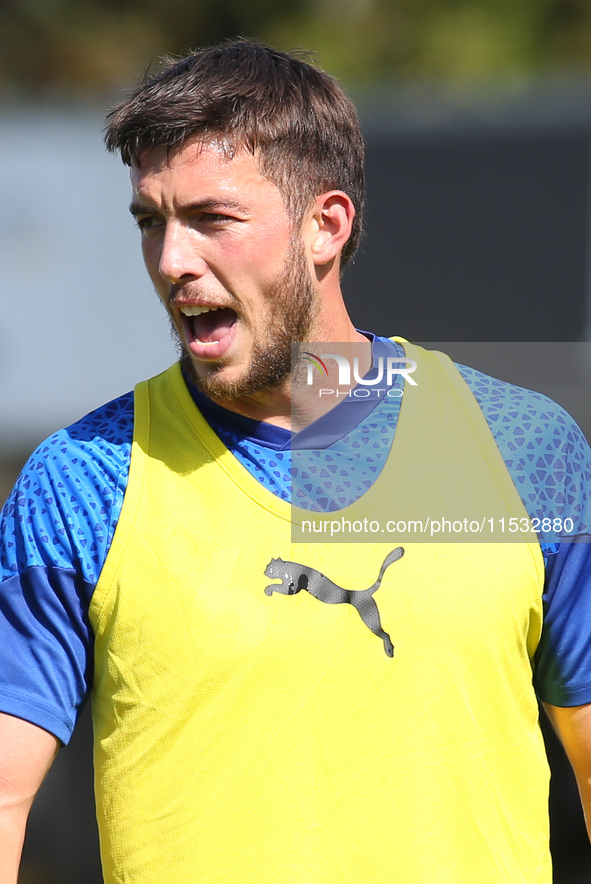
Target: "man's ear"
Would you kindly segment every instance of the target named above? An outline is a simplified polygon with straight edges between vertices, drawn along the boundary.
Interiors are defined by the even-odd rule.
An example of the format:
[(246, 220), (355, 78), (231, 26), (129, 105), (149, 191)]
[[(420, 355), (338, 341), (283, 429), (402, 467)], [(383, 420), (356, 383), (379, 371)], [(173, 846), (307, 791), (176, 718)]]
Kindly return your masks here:
[(317, 197), (308, 214), (306, 236), (313, 264), (326, 265), (339, 255), (350, 236), (355, 210), (352, 202), (349, 196), (343, 192), (334, 190), (323, 194)]

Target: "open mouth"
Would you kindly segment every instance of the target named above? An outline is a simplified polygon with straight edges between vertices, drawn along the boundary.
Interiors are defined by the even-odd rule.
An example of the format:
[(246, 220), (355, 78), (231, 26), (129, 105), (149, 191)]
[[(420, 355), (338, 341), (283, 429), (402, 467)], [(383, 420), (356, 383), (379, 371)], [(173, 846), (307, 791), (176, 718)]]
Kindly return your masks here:
[(237, 320), (237, 313), (229, 307), (212, 307), (192, 305), (185, 305), (180, 308), (184, 318), (184, 324), (189, 342), (207, 347), (219, 344), (231, 334)]

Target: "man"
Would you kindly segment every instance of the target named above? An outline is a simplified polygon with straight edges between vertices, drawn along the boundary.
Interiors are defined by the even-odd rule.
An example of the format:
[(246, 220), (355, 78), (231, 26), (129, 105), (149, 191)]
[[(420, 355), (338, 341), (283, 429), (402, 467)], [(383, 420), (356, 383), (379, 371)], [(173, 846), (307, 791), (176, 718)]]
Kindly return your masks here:
[[(371, 513), (378, 490), (412, 512), (465, 485), (483, 513), (489, 506), (513, 519), (559, 519), (557, 534), (588, 534), (590, 453), (577, 427), (550, 401), (398, 342), (390, 343), (354, 329), (342, 301), (339, 273), (357, 245), (363, 201), (363, 144), (354, 108), (332, 79), (296, 58), (244, 41), (196, 52), (149, 79), (111, 113), (106, 142), (131, 166), (133, 214), (140, 229), (145, 263), (183, 349), (180, 364), (47, 440), (31, 458), (4, 511), (0, 626), (0, 883), (14, 884), (28, 808), (59, 744), (68, 742), (78, 711), (92, 687), (101, 851), (107, 883), (270, 881), (280, 884), (549, 882), (546, 764), (539, 732), (532, 675), (571, 758), (587, 812), (591, 799), (591, 644), (584, 619), (591, 597), (588, 545), (556, 538), (505, 544), (469, 543), (291, 543), (290, 447), (312, 452), (293, 482), (326, 511)], [(404, 384), (404, 398), (381, 397), (353, 417), (343, 404), (306, 428), (306, 445), (290, 436), (292, 340), (355, 347), (364, 383), (380, 346), (417, 361), (424, 384)], [(427, 496), (414, 494), (427, 475)]]

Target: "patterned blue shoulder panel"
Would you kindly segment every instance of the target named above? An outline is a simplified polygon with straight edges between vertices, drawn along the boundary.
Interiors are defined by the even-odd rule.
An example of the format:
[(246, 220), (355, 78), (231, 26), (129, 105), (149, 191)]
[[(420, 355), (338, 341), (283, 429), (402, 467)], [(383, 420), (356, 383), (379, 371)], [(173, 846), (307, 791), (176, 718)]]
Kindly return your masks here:
[(1, 529), (4, 540), (0, 548), (0, 578), (5, 579), (34, 566), (76, 569), (90, 585), (95, 584), (103, 566), (121, 508), (127, 482), (133, 430), (133, 394), (129, 393), (96, 410), (69, 427), (52, 435), (32, 454), (2, 512)]
[(458, 365), (458, 369), (468, 384), (480, 405), (514, 482), (530, 516), (551, 521), (573, 519), (573, 530), (568, 534), (583, 535), (591, 532), (591, 451), (583, 433), (571, 416), (560, 406), (545, 395), (498, 380), (466, 366)]

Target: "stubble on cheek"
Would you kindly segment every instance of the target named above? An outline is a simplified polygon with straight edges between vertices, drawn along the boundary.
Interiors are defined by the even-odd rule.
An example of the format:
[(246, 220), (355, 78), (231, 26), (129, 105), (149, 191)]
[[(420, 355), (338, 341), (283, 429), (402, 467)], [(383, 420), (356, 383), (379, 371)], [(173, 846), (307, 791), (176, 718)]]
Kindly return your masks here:
[(306, 341), (317, 312), (317, 294), (312, 282), (302, 245), (299, 241), (293, 243), (280, 278), (264, 292), (267, 309), (266, 323), (259, 340), (254, 341), (249, 363), (244, 369), (241, 375), (233, 380), (226, 380), (223, 376), (223, 370), (230, 360), (207, 364), (204, 375), (198, 375), (191, 357), (187, 352), (177, 329), (171, 319), (172, 333), (180, 356), (183, 370), (200, 391), (210, 396), (228, 400), (238, 399), (265, 390), (272, 390), (281, 386), (291, 373), (291, 346), (293, 341)]

